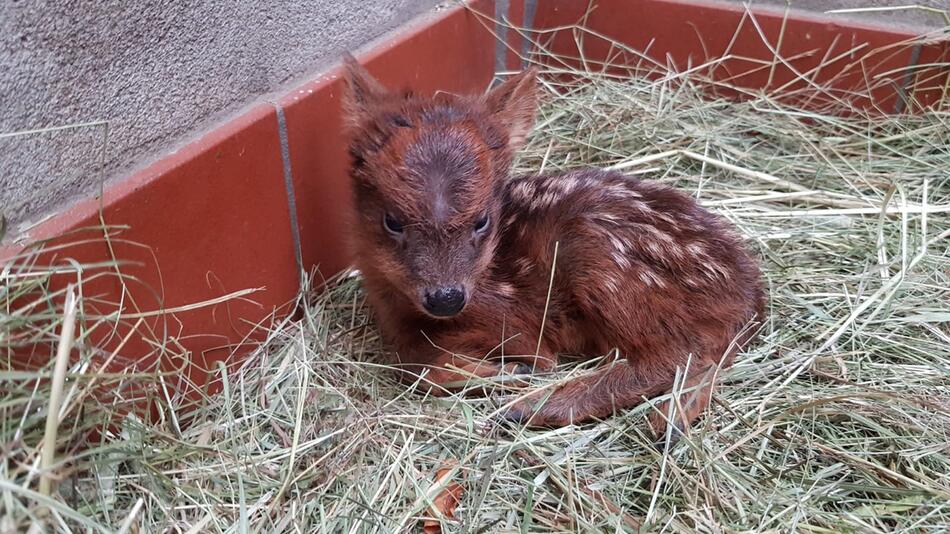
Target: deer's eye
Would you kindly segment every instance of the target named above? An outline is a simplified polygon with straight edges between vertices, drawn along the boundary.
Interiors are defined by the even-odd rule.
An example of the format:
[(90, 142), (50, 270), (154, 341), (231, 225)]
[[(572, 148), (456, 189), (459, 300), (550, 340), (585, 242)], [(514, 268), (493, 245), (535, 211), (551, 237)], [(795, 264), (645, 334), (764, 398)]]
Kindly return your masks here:
[(404, 223), (390, 214), (388, 213), (384, 215), (383, 222), (384, 227), (387, 232), (394, 236), (398, 236), (403, 234), (404, 230)]
[(408, 128), (412, 127), (412, 125), (408, 118), (402, 115), (396, 114), (390, 117), (393, 124), (399, 127), (404, 128)]
[(475, 234), (482, 234), (488, 230), (490, 223), (490, 216), (486, 213), (475, 222), (474, 229)]

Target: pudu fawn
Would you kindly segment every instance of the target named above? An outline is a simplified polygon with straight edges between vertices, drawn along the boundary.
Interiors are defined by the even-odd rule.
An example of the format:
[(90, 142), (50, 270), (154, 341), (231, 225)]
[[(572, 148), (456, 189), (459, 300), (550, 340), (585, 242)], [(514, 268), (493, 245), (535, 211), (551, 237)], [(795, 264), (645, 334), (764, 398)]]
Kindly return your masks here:
[(347, 53), (344, 112), (350, 137), (351, 175), (355, 204), (352, 232), (356, 266), (363, 274), (367, 297), (383, 335), (406, 374), (437, 394), (458, 390), (477, 377), (553, 371), (558, 354), (601, 356), (616, 352), (622, 357), (553, 390), (540, 390), (510, 405), (505, 417), (534, 426), (561, 426), (605, 417), (681, 386), (672, 411), (667, 400), (647, 420), (655, 433), (665, 433), (668, 420), (681, 430), (701, 414), (709, 401), (717, 369), (731, 364), (737, 350), (750, 340), (763, 315), (764, 297), (758, 268), (731, 227), (684, 194), (664, 185), (598, 169), (577, 170), (566, 174), (510, 178), (512, 159), (532, 128), (537, 101), (536, 70), (523, 71), (483, 96), (458, 96), (441, 93), (431, 98), (388, 91)]

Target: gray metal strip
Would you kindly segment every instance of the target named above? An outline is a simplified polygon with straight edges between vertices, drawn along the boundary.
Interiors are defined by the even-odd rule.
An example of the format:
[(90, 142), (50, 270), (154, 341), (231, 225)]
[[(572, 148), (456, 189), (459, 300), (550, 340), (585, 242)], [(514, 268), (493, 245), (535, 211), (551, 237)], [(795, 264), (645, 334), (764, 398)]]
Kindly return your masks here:
[(288, 203), (289, 216), (291, 225), (291, 232), (294, 248), (295, 257), (302, 285), (306, 272), (303, 265), (301, 241), (293, 179), (288, 136), (287, 132), (285, 115), (281, 106), (272, 101), (276, 113), (280, 148), (283, 166), (283, 174)]
[[(537, 0), (525, 0), (524, 20), (523, 27), (528, 36), (534, 28), (534, 23), (537, 7)], [(527, 35), (523, 39), (521, 54), (523, 58), (527, 58), (532, 44), (531, 40)], [(522, 68), (526, 68), (527, 64), (526, 59), (522, 59)]]
[(494, 12), (496, 42), (494, 71), (495, 75), (492, 83), (493, 87), (500, 80), (498, 73), (507, 70), (506, 59), (508, 49), (507, 42), (508, 26), (504, 24), (507, 20), (510, 6), (510, 0), (496, 0)]
[(901, 85), (897, 89), (897, 99), (894, 110), (894, 114), (898, 114), (902, 113), (909, 100), (908, 94), (908, 90), (913, 82), (914, 76), (914, 68), (919, 62), (922, 51), (922, 45), (918, 43), (913, 46), (907, 72)]

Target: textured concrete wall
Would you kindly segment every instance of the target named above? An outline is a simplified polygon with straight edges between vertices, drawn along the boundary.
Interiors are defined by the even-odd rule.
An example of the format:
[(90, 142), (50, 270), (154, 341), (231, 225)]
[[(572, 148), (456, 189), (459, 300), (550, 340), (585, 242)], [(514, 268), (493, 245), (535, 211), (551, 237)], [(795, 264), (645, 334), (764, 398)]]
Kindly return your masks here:
[[(914, 8), (888, 11), (836, 14), (830, 16), (905, 28), (929, 30), (945, 27), (948, 23), (939, 11), (950, 10), (950, 0), (787, 0), (788, 5), (792, 8), (815, 12), (822, 12), (840, 9), (880, 8), (885, 7), (918, 6)], [(787, 4), (785, 0), (729, 0), (739, 4), (749, 1), (754, 5), (769, 5), (783, 7)]]
[[(0, 212), (10, 221), (13, 231), (67, 203), (70, 199), (98, 191), (101, 176), (122, 175), (137, 163), (156, 157), (292, 79), (338, 60), (340, 51), (358, 46), (437, 4), (435, 0), (336, 0), (233, 2), (195, 0), (148, 2), (73, 0), (0, 0)], [(106, 143), (103, 126), (76, 127), (49, 133), (10, 137), (2, 134), (48, 127), (76, 125), (96, 121), (110, 123)]]

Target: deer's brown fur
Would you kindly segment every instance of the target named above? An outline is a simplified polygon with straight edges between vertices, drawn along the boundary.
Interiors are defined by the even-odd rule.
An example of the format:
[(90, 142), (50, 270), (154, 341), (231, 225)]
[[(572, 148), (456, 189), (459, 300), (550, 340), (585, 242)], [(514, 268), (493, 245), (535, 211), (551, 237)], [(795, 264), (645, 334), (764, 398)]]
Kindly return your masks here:
[[(533, 125), (536, 103), (536, 71), (527, 70), (482, 96), (438, 95), (431, 97), (389, 92), (347, 55), (345, 115), (351, 140), (355, 259), (380, 328), (402, 369), (438, 394), (460, 389), (470, 378), (553, 370), (558, 353), (600, 356), (616, 350), (623, 359), (602, 365), (595, 372), (568, 382), (552, 392), (539, 392), (513, 404), (506, 417), (537, 426), (557, 426), (600, 418), (671, 390), (678, 372), (685, 373), (677, 426), (683, 427), (697, 417), (709, 402), (716, 368), (730, 365), (737, 350), (749, 341), (765, 313), (759, 269), (730, 225), (683, 193), (661, 184), (594, 168), (554, 175), (510, 177), (512, 158)], [(649, 418), (655, 432), (665, 430), (664, 405)]]

